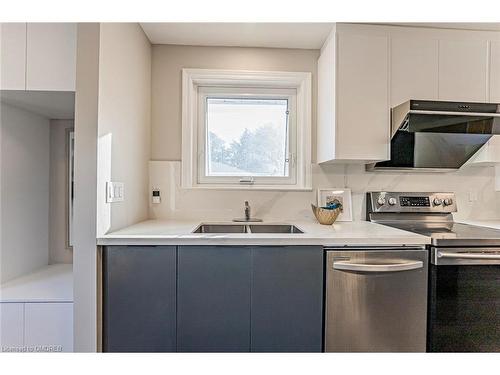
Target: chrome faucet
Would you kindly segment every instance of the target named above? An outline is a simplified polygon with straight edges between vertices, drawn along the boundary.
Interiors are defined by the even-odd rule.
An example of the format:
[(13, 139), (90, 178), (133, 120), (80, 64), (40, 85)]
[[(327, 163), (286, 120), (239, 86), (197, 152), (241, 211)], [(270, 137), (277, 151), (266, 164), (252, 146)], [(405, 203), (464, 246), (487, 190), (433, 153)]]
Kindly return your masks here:
[(250, 221), (251, 213), (251, 209), (248, 201), (245, 201), (245, 206), (244, 210), (245, 216), (246, 221)]
[(233, 219), (233, 221), (238, 222), (260, 222), (263, 220), (256, 218), (252, 218), (251, 215), (251, 208), (248, 201), (245, 201), (244, 204), (244, 218), (239, 218)]

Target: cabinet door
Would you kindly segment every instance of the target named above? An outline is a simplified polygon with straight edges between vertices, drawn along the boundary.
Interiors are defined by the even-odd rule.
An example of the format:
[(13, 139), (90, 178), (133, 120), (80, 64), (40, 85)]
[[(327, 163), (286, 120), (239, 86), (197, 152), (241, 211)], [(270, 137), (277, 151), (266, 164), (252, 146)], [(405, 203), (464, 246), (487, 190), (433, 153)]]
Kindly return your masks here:
[(251, 308), (251, 350), (257, 352), (320, 352), (322, 347), (323, 323), (323, 251), (321, 246), (290, 246), (286, 247), (257, 247), (252, 250), (252, 285)]
[(176, 312), (176, 246), (110, 246), (105, 248), (103, 262), (103, 350), (107, 352), (172, 352), (176, 350), (175, 328)]
[(25, 303), (25, 346), (36, 351), (50, 352), (54, 351), (73, 352), (73, 303)]
[(391, 108), (412, 99), (429, 100), (438, 100), (438, 40), (434, 39), (418, 37), (405, 36), (391, 38)]
[(177, 350), (183, 352), (248, 352), (250, 348), (250, 285), (251, 249), (246, 247), (202, 246), (180, 246), (178, 254), (178, 299), (177, 322)]
[(451, 40), (444, 39), (439, 41), (439, 99), (453, 101), (472, 101), (483, 102), (487, 101), (487, 82), (488, 76), (487, 59), (488, 53), (487, 42), (481, 40), (475, 41)]
[(27, 90), (70, 91), (75, 91), (76, 65), (76, 24), (72, 23), (28, 23), (27, 30), (27, 59), (26, 82)]
[(384, 36), (366, 35), (340, 34), (338, 38), (337, 75), (337, 101), (335, 153), (335, 158), (345, 160), (372, 161), (389, 159), (390, 112), (389, 107), (389, 69), (388, 38)]
[(497, 103), (500, 103), (500, 42), (491, 42), (490, 61), (490, 97), (489, 101)]
[(26, 48), (26, 23), (1, 23), (1, 55), (0, 64), (1, 68), (0, 77), (1, 84), (0, 88), (4, 90), (25, 90)]
[(24, 331), (24, 303), (0, 303), (0, 352), (10, 352), (24, 345), (23, 333)]

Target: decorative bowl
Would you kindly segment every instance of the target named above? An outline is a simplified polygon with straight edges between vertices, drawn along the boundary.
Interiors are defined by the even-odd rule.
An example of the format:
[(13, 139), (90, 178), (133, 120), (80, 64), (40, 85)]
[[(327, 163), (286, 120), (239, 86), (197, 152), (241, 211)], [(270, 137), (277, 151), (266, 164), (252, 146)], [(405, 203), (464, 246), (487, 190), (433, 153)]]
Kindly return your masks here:
[(320, 207), (315, 206), (317, 205), (311, 204), (312, 212), (313, 210), (314, 215), (320, 224), (327, 225), (332, 225), (337, 219), (339, 215), (342, 211), (342, 207), (341, 206), (333, 209), (331, 209)]

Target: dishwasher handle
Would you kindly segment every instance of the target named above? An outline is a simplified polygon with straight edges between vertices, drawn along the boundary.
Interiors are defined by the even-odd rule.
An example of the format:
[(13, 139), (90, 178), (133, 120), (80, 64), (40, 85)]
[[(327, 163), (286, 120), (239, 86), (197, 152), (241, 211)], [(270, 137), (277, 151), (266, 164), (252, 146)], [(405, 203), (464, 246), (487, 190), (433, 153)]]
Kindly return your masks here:
[(333, 261), (333, 268), (335, 269), (348, 271), (365, 272), (392, 272), (405, 271), (423, 268), (424, 264), (422, 261), (410, 261), (402, 263), (377, 264), (355, 263), (342, 260), (344, 261)]

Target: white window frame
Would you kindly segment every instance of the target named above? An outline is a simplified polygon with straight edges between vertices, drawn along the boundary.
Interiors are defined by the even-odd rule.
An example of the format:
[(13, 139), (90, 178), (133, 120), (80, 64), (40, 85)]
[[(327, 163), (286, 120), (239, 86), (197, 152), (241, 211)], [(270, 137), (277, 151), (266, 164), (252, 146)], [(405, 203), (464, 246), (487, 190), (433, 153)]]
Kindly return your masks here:
[[(311, 173), (311, 73), (294, 72), (241, 71), (198, 69), (182, 69), (182, 188), (265, 190), (312, 190)], [(229, 94), (239, 97), (260, 97), (285, 98), (289, 100), (289, 128), (290, 132), (289, 147), (290, 160), (288, 177), (255, 177), (249, 182), (243, 177), (241, 182), (239, 177), (205, 176), (206, 157), (205, 153), (206, 141), (205, 107), (206, 97), (226, 96)]]
[[(198, 146), (197, 150), (198, 156), (197, 179), (199, 184), (223, 184), (242, 185), (246, 184), (257, 185), (296, 185), (296, 171), (294, 162), (297, 144), (296, 139), (296, 120), (295, 116), (296, 108), (296, 89), (290, 89), (248, 88), (237, 87), (233, 88), (210, 86), (200, 86), (198, 89), (199, 111), (198, 116)], [(208, 154), (206, 149), (207, 143), (207, 135), (206, 110), (204, 110), (208, 98), (227, 98), (229, 97), (233, 98), (256, 99), (283, 99), (287, 100), (289, 113), (287, 120), (288, 131), (287, 140), (287, 148), (288, 152), (287, 159), (289, 175), (285, 177), (257, 176), (207, 176), (208, 158)]]

